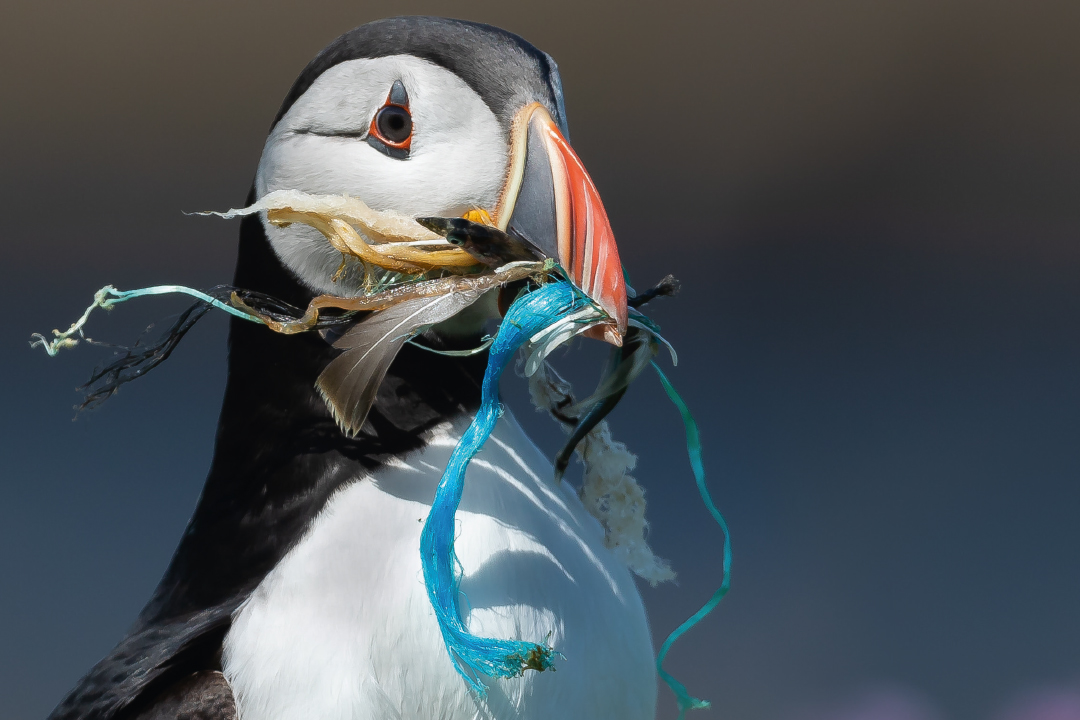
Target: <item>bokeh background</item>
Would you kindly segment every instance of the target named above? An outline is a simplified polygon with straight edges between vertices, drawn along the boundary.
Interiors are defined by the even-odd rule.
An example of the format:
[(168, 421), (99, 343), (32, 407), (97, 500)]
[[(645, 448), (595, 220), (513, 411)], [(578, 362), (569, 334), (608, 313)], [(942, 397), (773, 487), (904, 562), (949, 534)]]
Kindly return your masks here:
[[(674, 648), (669, 666), (694, 692), (715, 702), (695, 717), (749, 720), (1074, 720), (1080, 717), (1080, 46), (1080, 5), (1074, 0), (741, 0), (637, 2), (467, 0), (386, 4), (330, 1), (9, 2), (0, 5), (0, 197), (5, 208), (0, 248), (0, 718), (39, 719), (123, 633), (155, 586), (193, 508), (209, 463), (225, 368), (226, 321), (208, 317), (161, 368), (73, 423), (74, 389), (109, 352), (86, 346), (53, 359), (28, 348), (29, 334), (68, 325), (105, 282), (128, 288), (168, 282), (204, 286), (229, 281), (235, 252), (236, 224), (182, 213), (241, 205), (277, 105), (304, 64), (338, 33), (385, 14), (430, 13), (486, 21), (519, 33), (555, 56), (562, 69), (573, 141), (602, 192), (632, 277), (642, 287), (673, 271), (685, 290), (652, 311), (682, 355), (671, 375), (701, 422), (711, 486), (732, 527), (735, 556), (733, 589), (716, 614)], [(614, 431), (640, 455), (639, 476), (649, 492), (653, 545), (681, 573), (678, 585), (643, 589), (657, 642), (708, 597), (719, 579), (719, 535), (693, 491), (678, 418), (653, 378), (643, 377), (615, 415)], [(93, 321), (92, 336), (121, 343), (185, 304), (164, 299), (131, 304)], [(506, 397), (543, 446), (553, 453), (562, 435), (528, 407), (520, 380), (510, 379)], [(562, 358), (587, 378), (596, 354), (584, 348)], [(673, 700), (664, 689), (660, 716), (673, 718)]]

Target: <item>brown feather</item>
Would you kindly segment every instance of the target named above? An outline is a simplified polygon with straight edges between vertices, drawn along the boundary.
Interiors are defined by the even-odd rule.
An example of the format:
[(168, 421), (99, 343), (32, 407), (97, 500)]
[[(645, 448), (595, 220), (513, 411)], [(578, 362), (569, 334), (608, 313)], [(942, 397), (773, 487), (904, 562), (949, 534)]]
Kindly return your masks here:
[(422, 297), (401, 302), (389, 308), (373, 313), (347, 331), (334, 343), (334, 347), (345, 351), (323, 370), (316, 383), (316, 387), (342, 431), (349, 436), (357, 435), (365, 421), (379, 387), (390, 365), (405, 342), (422, 329), (448, 319), (472, 304), (482, 296), (487, 288), (461, 291), (432, 298)]

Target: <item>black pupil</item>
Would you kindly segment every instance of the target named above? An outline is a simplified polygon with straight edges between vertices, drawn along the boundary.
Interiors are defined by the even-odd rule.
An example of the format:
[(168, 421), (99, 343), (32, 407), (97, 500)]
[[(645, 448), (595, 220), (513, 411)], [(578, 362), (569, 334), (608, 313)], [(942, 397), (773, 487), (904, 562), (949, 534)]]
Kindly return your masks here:
[(408, 139), (412, 130), (412, 123), (411, 116), (405, 108), (399, 106), (387, 105), (378, 112), (376, 120), (377, 129), (384, 139), (394, 143), (400, 143)]

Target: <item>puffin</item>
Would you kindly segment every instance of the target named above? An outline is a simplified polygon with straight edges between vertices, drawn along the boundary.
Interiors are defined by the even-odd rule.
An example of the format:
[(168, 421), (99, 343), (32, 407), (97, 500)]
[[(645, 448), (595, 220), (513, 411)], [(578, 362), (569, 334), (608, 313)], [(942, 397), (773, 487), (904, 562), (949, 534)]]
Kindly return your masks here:
[[(653, 643), (643, 602), (628, 569), (604, 545), (604, 531), (506, 409), (488, 442), (470, 465), (456, 521), (462, 612), (471, 633), (547, 643), (559, 653), (552, 670), (503, 679), (482, 677), (488, 692), (480, 696), (454, 668), (425, 589), (419, 548), (422, 526), (448, 458), (479, 407), (487, 353), (468, 354), (500, 312), (499, 292), (424, 333), (424, 347), (406, 343), (390, 365), (360, 428), (343, 428), (315, 381), (340, 351), (320, 333), (283, 335), (234, 317), (229, 330), (227, 380), (210, 470), (190, 521), (160, 583), (126, 635), (55, 708), (48, 720), (300, 720), (654, 718), (657, 690)], [(365, 24), (333, 40), (298, 76), (273, 120), (247, 200), (249, 205), (277, 189), (357, 197), (373, 208), (456, 227), (454, 219), (488, 217), (528, 255), (557, 260), (579, 288), (614, 318), (626, 318), (626, 288), (608, 217), (593, 183), (570, 144), (560, 75), (554, 59), (516, 35), (486, 24), (434, 17), (398, 17)], [(348, 296), (363, 292), (362, 272), (339, 272), (343, 257), (314, 229), (300, 223), (278, 227), (261, 212), (241, 219), (234, 284), (303, 308), (320, 293)], [(618, 345), (619, 322), (589, 333)], [(592, 254), (574, 251), (584, 241), (599, 249)]]

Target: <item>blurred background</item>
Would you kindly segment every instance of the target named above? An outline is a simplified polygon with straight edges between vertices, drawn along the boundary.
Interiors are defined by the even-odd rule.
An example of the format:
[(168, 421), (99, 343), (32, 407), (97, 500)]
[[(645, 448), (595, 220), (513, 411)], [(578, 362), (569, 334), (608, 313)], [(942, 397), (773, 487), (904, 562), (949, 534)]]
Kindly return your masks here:
[[(0, 5), (0, 193), (6, 209), (0, 238), (0, 718), (41, 719), (84, 672), (120, 638), (160, 578), (197, 498), (208, 465), (225, 376), (225, 319), (206, 318), (162, 367), (72, 423), (76, 387), (109, 352), (84, 346), (53, 359), (27, 346), (30, 333), (68, 327), (104, 283), (125, 289), (169, 282), (207, 287), (231, 279), (237, 224), (182, 213), (242, 205), (277, 105), (302, 67), (337, 34), (388, 14), (440, 14), (488, 22), (520, 34), (556, 57), (562, 71), (573, 143), (601, 189), (634, 284), (646, 287), (670, 271), (683, 280), (684, 292), (650, 310), (682, 355), (671, 375), (701, 422), (711, 487), (732, 528), (735, 558), (732, 592), (714, 615), (673, 649), (669, 668), (714, 707), (693, 717), (749, 720), (1075, 720), (1080, 717), (1080, 46), (1080, 5), (1073, 0), (746, 0), (631, 2), (471, 0), (382, 4), (354, 1), (9, 2)], [(614, 432), (641, 456), (637, 475), (648, 490), (653, 548), (680, 572), (679, 584), (643, 589), (657, 643), (708, 597), (718, 583), (720, 536), (694, 492), (678, 416), (652, 377), (643, 375), (614, 416)], [(95, 317), (90, 335), (120, 344), (187, 303), (153, 298)], [(543, 447), (553, 454), (563, 437), (548, 419), (531, 411), (520, 379), (506, 379), (507, 400)], [(562, 356), (588, 378), (596, 355), (585, 348)], [(674, 718), (672, 695), (662, 688), (660, 717)]]

